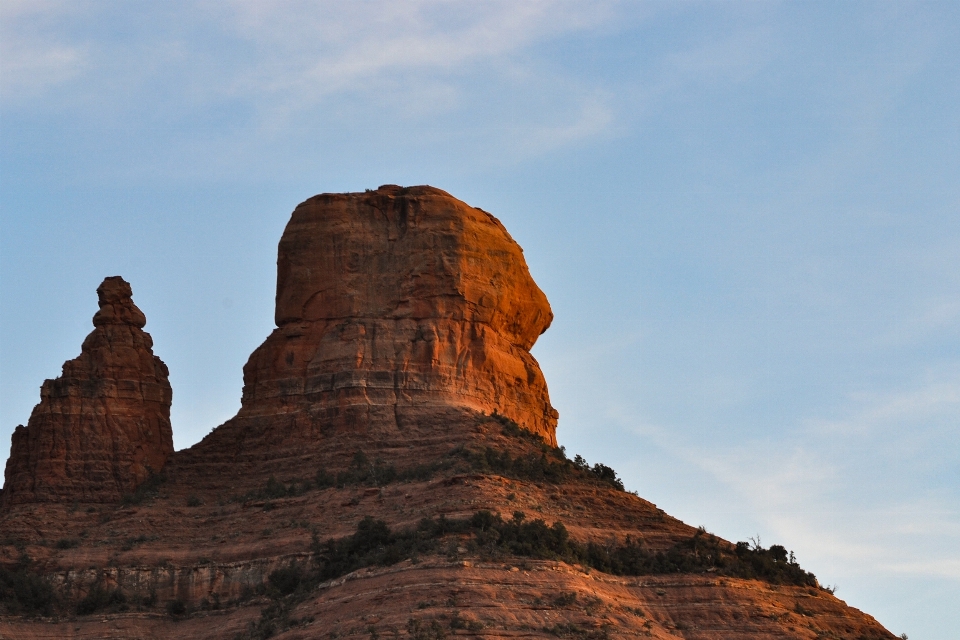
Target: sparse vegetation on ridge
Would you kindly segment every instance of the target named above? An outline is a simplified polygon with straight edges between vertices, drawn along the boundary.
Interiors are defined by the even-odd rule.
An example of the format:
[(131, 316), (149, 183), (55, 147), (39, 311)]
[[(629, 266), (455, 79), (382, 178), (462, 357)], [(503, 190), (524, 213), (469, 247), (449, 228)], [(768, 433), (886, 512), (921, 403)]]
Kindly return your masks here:
[(437, 472), (453, 468), (457, 461), (451, 457), (432, 463), (415, 465), (411, 467), (399, 469), (379, 458), (371, 461), (363, 451), (356, 451), (349, 468), (334, 474), (324, 469), (318, 470), (313, 479), (294, 479), (288, 482), (282, 482), (271, 476), (262, 487), (230, 498), (228, 502), (245, 502), (255, 500), (272, 500), (303, 495), (310, 491), (332, 488), (344, 488), (352, 486), (385, 486), (393, 483), (430, 480)]
[(514, 421), (495, 412), (489, 417), (501, 424), (501, 433), (506, 436), (525, 441), (539, 449), (539, 454), (531, 453), (513, 456), (507, 451), (502, 451), (486, 446), (483, 451), (460, 450), (460, 454), (468, 460), (474, 470), (484, 472), (494, 472), (507, 477), (525, 480), (542, 481), (558, 484), (575, 479), (608, 485), (620, 491), (625, 491), (623, 482), (612, 468), (598, 462), (591, 467), (582, 456), (576, 455), (572, 461), (567, 458), (565, 447), (553, 447), (544, 442), (542, 437), (521, 427)]
[[(508, 418), (495, 413), (490, 416), (480, 416), (484, 420), (492, 419), (500, 424), (502, 435), (521, 440), (538, 451), (513, 455), (508, 451), (487, 447), (476, 449), (460, 446), (451, 449), (441, 460), (400, 468), (379, 458), (372, 459), (362, 450), (356, 451), (348, 468), (337, 472), (322, 468), (310, 479), (296, 478), (283, 483), (272, 476), (262, 487), (230, 498), (230, 502), (266, 501), (300, 496), (314, 490), (359, 486), (382, 487), (395, 483), (425, 481), (431, 479), (441, 472), (467, 472), (494, 473), (513, 479), (559, 484), (577, 480), (608, 486), (624, 492), (624, 486), (614, 469), (598, 462), (592, 466), (579, 454), (569, 461), (564, 447), (552, 447), (546, 444), (540, 436), (524, 429)], [(188, 506), (199, 506), (196, 502)]]
[[(679, 542), (666, 551), (653, 552), (629, 537), (624, 543), (603, 545), (592, 542), (584, 544), (570, 539), (566, 528), (560, 521), (548, 526), (542, 519), (528, 520), (523, 512), (517, 510), (509, 520), (488, 511), (479, 511), (466, 519), (424, 518), (414, 530), (393, 531), (385, 522), (368, 516), (362, 519), (353, 535), (321, 542), (315, 535), (312, 543), (313, 567), (293, 563), (270, 574), (267, 592), (275, 601), (262, 612), (260, 620), (252, 626), (247, 637), (264, 638), (301, 622), (289, 620), (289, 612), (322, 582), (371, 566), (388, 566), (426, 554), (442, 552), (441, 541), (454, 535), (472, 552), (488, 558), (501, 560), (509, 556), (566, 561), (608, 573), (631, 576), (711, 572), (725, 576), (762, 580), (776, 584), (816, 586), (816, 576), (803, 570), (781, 545), (764, 549), (759, 543), (730, 545), (701, 529), (690, 538)], [(605, 636), (579, 635), (575, 628), (563, 626), (544, 630), (560, 637), (600, 638)], [(576, 594), (561, 594), (555, 602), (556, 607), (573, 604)]]

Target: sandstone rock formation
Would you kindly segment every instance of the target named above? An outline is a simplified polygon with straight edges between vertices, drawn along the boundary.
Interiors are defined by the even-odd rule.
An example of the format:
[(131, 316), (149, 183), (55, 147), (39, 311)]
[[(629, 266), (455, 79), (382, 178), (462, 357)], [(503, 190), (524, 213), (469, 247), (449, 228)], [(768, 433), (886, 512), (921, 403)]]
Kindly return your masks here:
[(275, 320), (278, 327), (250, 358), (244, 369), (243, 405), (237, 417), (215, 431), (201, 448), (248, 450), (254, 442), (262, 454), (285, 439), (315, 441), (339, 427), (386, 443), (406, 425), (449, 422), (452, 407), (507, 416), (555, 446), (558, 412), (550, 405), (545, 378), (529, 350), (554, 318), (545, 296), (530, 276), (521, 249), (495, 217), (428, 186), (405, 188), (387, 185), (366, 193), (321, 194), (298, 205), (280, 240)]
[[(170, 455), (166, 367), (150, 353), (150, 339), (124, 281), (109, 278), (100, 289), (101, 309), (79, 359), (66, 363), (63, 378), (48, 382), (28, 427), (16, 430), (0, 517), (0, 638), (376, 638), (688, 638), (692, 639), (845, 638), (897, 640), (874, 619), (846, 605), (783, 554), (765, 556), (682, 523), (618, 484), (613, 469), (569, 459), (555, 441), (556, 421), (541, 371), (528, 351), (553, 318), (548, 304), (527, 271), (520, 249), (495, 218), (432, 187), (384, 187), (365, 193), (319, 195), (298, 206), (279, 243), (276, 329), (247, 361), (241, 411), (195, 446)], [(68, 500), (113, 499), (134, 485), (148, 464), (164, 470), (162, 486), (130, 505), (101, 504), (75, 510)], [(497, 530), (494, 513), (514, 520)]]
[(42, 383), (40, 403), (34, 408), (27, 426), (18, 426), (14, 432), (0, 506), (33, 502), (111, 502), (134, 490), (152, 471), (159, 472), (173, 451), (169, 416), (172, 394), (166, 365), (152, 353), (152, 338), (142, 330), (147, 319), (133, 302), (130, 284), (117, 276), (106, 278), (97, 290), (100, 310), (93, 316), (94, 331), (84, 340), (80, 356), (63, 364), (62, 377)]

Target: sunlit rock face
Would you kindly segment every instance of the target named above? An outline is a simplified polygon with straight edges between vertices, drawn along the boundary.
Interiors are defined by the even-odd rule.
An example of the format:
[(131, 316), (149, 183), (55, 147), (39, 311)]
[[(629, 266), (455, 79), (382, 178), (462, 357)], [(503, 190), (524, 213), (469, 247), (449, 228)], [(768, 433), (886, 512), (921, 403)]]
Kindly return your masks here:
[(318, 195), (297, 206), (279, 243), (275, 330), (245, 365), (242, 407), (237, 419), (300, 414), (286, 426), (316, 431), (316, 424), (398, 423), (400, 413), (408, 423), (442, 408), (457, 407), (504, 415), (553, 444), (558, 414), (550, 404), (544, 376), (529, 350), (554, 317), (546, 298), (529, 274), (521, 249), (495, 217), (432, 187), (385, 187), (363, 193)]
[(147, 319), (133, 302), (130, 284), (117, 276), (106, 278), (97, 290), (100, 308), (93, 318), (94, 331), (84, 340), (79, 357), (64, 363), (61, 377), (43, 382), (40, 403), (35, 407), (26, 426), (18, 426), (14, 432), (0, 505), (33, 502), (113, 502), (134, 489), (153, 472), (160, 472), (174, 448), (169, 417), (172, 396), (167, 367), (152, 351), (152, 337), (142, 330)]

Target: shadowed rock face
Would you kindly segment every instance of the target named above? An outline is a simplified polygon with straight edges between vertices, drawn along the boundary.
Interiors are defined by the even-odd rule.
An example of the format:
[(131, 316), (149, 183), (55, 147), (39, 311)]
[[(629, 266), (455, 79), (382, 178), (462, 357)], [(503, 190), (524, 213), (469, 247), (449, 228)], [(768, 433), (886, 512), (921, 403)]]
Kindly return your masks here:
[(115, 502), (149, 476), (150, 471), (160, 471), (174, 450), (169, 416), (172, 394), (166, 365), (152, 353), (152, 338), (142, 330), (147, 319), (132, 301), (131, 285), (118, 276), (106, 278), (97, 290), (100, 308), (93, 318), (95, 330), (84, 339), (80, 356), (65, 363), (61, 377), (43, 382), (40, 403), (34, 408), (27, 426), (17, 426), (12, 438), (11, 454), (5, 469), (5, 483), (0, 506), (32, 502)]
[(334, 424), (379, 421), (400, 422), (399, 413), (412, 422), (441, 408), (457, 407), (501, 413), (554, 444), (558, 413), (551, 407), (543, 374), (529, 350), (554, 318), (549, 304), (529, 274), (522, 251), (497, 219), (435, 188), (386, 186), (364, 193), (318, 195), (297, 206), (279, 244), (275, 332), (252, 355), (244, 370), (245, 386), (239, 420), (304, 412), (301, 422)]

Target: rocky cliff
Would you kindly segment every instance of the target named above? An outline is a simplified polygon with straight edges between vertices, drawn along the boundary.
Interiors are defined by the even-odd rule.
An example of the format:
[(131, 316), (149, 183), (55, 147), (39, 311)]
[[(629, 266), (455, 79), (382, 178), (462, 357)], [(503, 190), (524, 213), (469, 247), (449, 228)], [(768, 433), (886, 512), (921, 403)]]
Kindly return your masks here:
[(18, 426), (13, 434), (11, 453), (6, 465), (0, 508), (19, 503), (50, 502), (115, 502), (133, 490), (153, 472), (160, 472), (173, 451), (172, 434), (169, 417), (172, 394), (166, 365), (152, 353), (152, 337), (142, 330), (146, 317), (133, 302), (130, 284), (119, 277), (109, 277), (98, 287), (99, 310), (93, 317), (94, 330), (83, 342), (80, 356), (64, 363), (61, 377), (43, 382), (40, 402), (34, 409), (26, 426)]
[[(15, 436), (0, 521), (0, 638), (309, 638), (438, 640), (452, 637), (604, 640), (636, 637), (701, 639), (836, 638), (896, 640), (876, 620), (838, 600), (780, 546), (734, 544), (687, 525), (622, 487), (613, 469), (568, 456), (555, 442), (556, 420), (542, 374), (529, 349), (552, 318), (548, 303), (528, 273), (520, 249), (495, 218), (432, 187), (385, 187), (364, 193), (319, 195), (298, 206), (279, 243), (276, 328), (245, 365), (242, 410), (192, 448), (171, 454), (161, 473), (121, 504), (106, 502), (134, 485), (148, 464), (147, 451), (166, 453), (148, 459), (158, 466), (169, 452), (167, 371), (154, 356), (126, 282), (109, 278), (101, 289), (101, 309), (80, 358), (65, 365), (63, 378), (45, 383), (42, 403)], [(163, 432), (161, 447), (148, 438)]]

